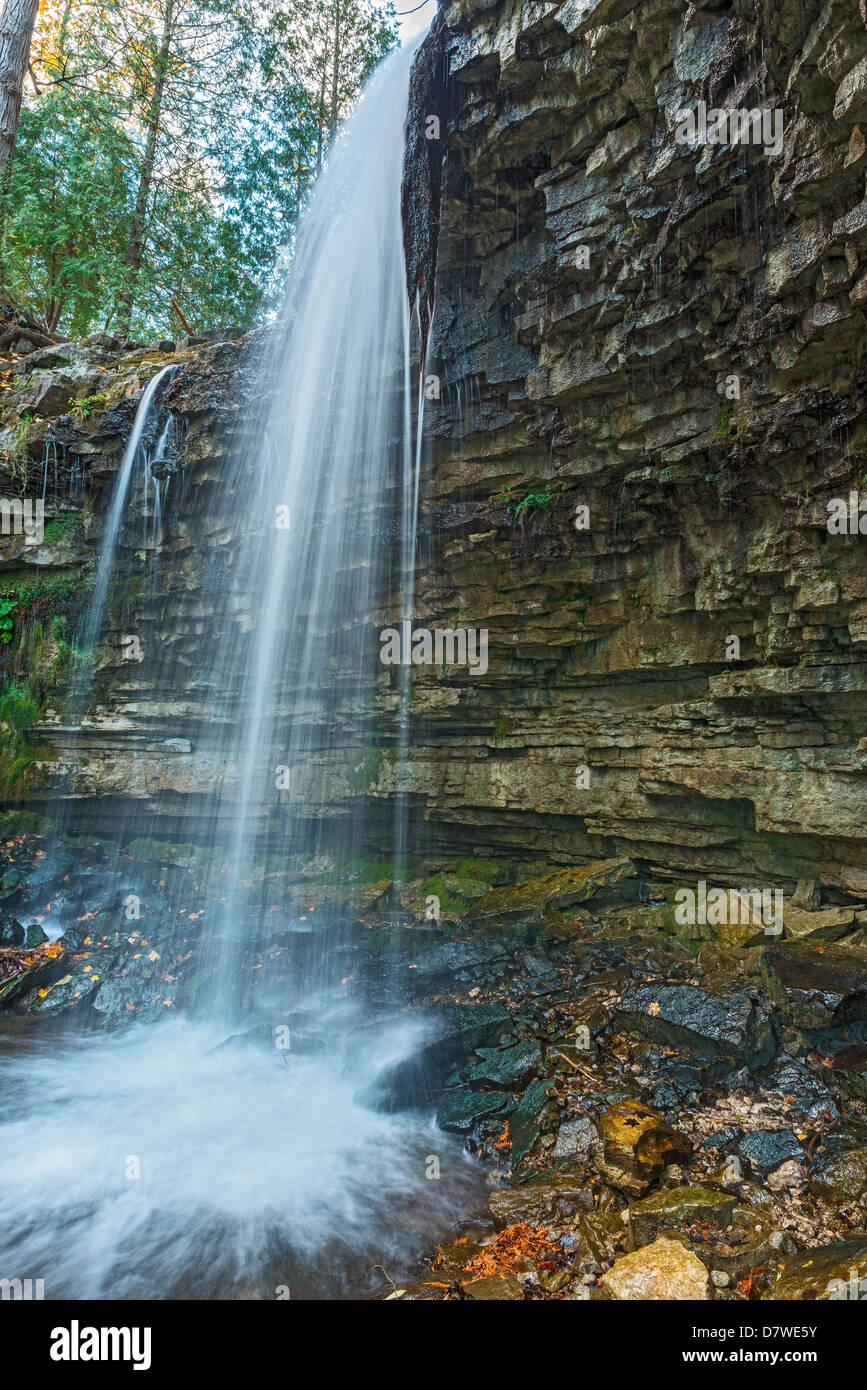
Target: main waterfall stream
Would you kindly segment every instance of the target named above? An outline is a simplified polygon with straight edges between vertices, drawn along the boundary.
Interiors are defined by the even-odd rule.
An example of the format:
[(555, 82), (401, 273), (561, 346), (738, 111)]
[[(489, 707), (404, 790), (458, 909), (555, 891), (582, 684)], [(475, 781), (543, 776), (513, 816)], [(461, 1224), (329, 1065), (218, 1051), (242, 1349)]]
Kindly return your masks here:
[[(300, 916), (277, 889), (267, 901), (249, 894), (249, 880), (267, 849), (268, 864), (322, 850), (314, 817), (317, 766), (355, 728), (374, 729), (378, 647), (373, 614), (384, 584), (407, 581), (382, 523), (387, 511), (401, 519), (403, 569), (410, 564), (417, 484), (411, 408), (410, 319), (405, 287), (400, 191), (411, 45), (391, 57), (372, 80), (333, 149), (301, 231), (276, 348), (263, 372), (254, 447), (237, 459), (232, 502), (237, 523), (226, 622), (214, 637), (211, 667), (190, 677), (201, 688), (221, 694), (231, 733), (222, 744), (203, 727), (195, 745), (222, 762), (218, 789), (210, 803), (210, 843), (222, 846), (212, 894), (219, 904), (202, 940), (208, 959), (195, 1011), (103, 1033), (49, 1024), (0, 1036), (0, 1223), (4, 1271), (45, 1280), (46, 1298), (341, 1297), (383, 1285), (374, 1263), (399, 1271), (474, 1201), (481, 1176), (454, 1140), (435, 1130), (430, 1114), (377, 1112), (367, 1102), (384, 1070), (415, 1055), (430, 1026), (346, 992), (343, 927)], [(262, 971), (253, 985), (241, 983), (243, 959), (266, 928), (285, 942), (282, 973)], [(117, 481), (99, 568), (101, 616), (129, 481), (128, 470)], [(348, 814), (337, 852), (357, 854), (364, 826)], [(442, 1179), (430, 1181), (429, 1155), (437, 1154)], [(157, 654), (166, 683), (175, 668)]]

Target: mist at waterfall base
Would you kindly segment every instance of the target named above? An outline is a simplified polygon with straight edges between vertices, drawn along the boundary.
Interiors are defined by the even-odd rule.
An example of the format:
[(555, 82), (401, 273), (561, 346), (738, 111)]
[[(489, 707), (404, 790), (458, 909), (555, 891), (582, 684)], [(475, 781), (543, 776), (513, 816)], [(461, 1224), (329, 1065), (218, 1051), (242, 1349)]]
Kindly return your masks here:
[[(112, 1038), (64, 1035), (61, 1053), (48, 1037), (16, 1062), (14, 1044), (2, 1047), (2, 1148), (0, 1178), (3, 1268), (45, 1278), (45, 1298), (140, 1299), (257, 1297), (338, 1298), (382, 1286), (383, 1277), (370, 1271), (375, 1261), (394, 1277), (447, 1226), (448, 1216), (470, 1201), (476, 1178), (456, 1143), (426, 1124), (369, 1110), (355, 1098), (385, 1062), (406, 1052), (415, 1041), (403, 1023), (382, 1030), (375, 1046), (353, 1054), (285, 1058), (252, 1043), (223, 1048), (224, 1030), (175, 1018), (161, 1025), (140, 1025)], [(439, 1182), (424, 1179), (427, 1157), (435, 1152), (443, 1169)], [(130, 1175), (133, 1156), (140, 1162), (140, 1178)]]
[[(476, 1201), (482, 1176), (454, 1139), (436, 1130), (429, 1113), (385, 1113), (366, 1102), (386, 1070), (418, 1053), (431, 1024), (353, 996), (344, 987), (347, 943), (339, 928), (302, 923), (287, 905), (266, 925), (282, 943), (282, 972), (266, 967), (241, 984), (248, 932), (262, 928), (247, 884), (266, 805), (269, 844), (299, 849), (298, 817), (273, 792), (275, 763), (292, 767), (294, 796), (311, 801), (317, 762), (346, 734), (347, 720), (375, 721), (370, 655), (375, 607), (391, 563), (374, 523), (358, 526), (356, 498), (369, 510), (396, 508), (409, 535), (417, 496), (416, 455), (409, 436), (409, 322), (404, 285), (400, 187), (411, 45), (392, 57), (375, 76), (326, 165), (301, 235), (289, 292), (289, 323), (262, 411), (259, 451), (239, 463), (233, 504), (246, 510), (227, 618), (200, 688), (225, 692), (240, 712), (223, 755), (224, 778), (210, 794), (214, 834), (224, 833), (219, 918), (206, 923), (212, 938), (207, 988), (195, 1014), (93, 1034), (50, 1023), (0, 1032), (0, 1274), (44, 1278), (46, 1298), (342, 1297), (383, 1285), (374, 1263), (397, 1275)], [(90, 626), (101, 622), (134, 459), (127, 451), (108, 515)], [(274, 1046), (280, 1023), (293, 1010), (292, 1033), (302, 1045)], [(363, 827), (351, 816), (340, 848), (351, 854)], [(292, 532), (284, 536), (272, 524), (276, 506), (291, 510)], [(305, 832), (299, 847), (317, 853), (318, 835)], [(162, 676), (173, 681), (170, 652)]]

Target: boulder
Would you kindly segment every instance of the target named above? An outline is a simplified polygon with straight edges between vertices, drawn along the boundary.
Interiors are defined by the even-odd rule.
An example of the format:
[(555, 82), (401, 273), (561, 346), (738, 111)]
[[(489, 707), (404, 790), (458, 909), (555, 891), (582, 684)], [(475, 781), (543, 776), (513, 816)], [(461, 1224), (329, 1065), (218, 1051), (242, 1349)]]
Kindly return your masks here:
[(836, 1205), (844, 1204), (867, 1197), (867, 1148), (861, 1147), (835, 1154), (822, 1156), (810, 1170), (809, 1179), (810, 1188)]
[(474, 1083), (488, 1083), (496, 1087), (516, 1088), (521, 1086), (537, 1073), (542, 1063), (541, 1049), (535, 1041), (498, 1049), (488, 1048), (477, 1049), (477, 1060), (471, 1061), (463, 1071), (467, 1080)]
[(613, 1106), (604, 1114), (601, 1121), (602, 1155), (596, 1154), (595, 1164), (605, 1179), (630, 1195), (641, 1196), (669, 1164), (687, 1161), (693, 1150), (688, 1139), (676, 1131), (652, 1108), (637, 1100), (627, 1100)]
[(763, 1299), (776, 1301), (843, 1300), (867, 1301), (867, 1241), (845, 1241), (826, 1246), (802, 1250), (783, 1261), (779, 1268), (776, 1281), (764, 1292)]
[(833, 940), (845, 935), (853, 926), (855, 919), (855, 908), (833, 907), (819, 910), (799, 908), (793, 904), (784, 904), (784, 939), (799, 940), (803, 938), (821, 935), (824, 940)]
[(436, 1019), (438, 1034), (414, 1056), (383, 1070), (374, 1085), (366, 1090), (360, 1098), (366, 1104), (389, 1111), (427, 1102), (430, 1094), (442, 1088), (455, 1068), (463, 1066), (477, 1048), (496, 1042), (512, 1030), (512, 1016), (501, 1003), (471, 1005), (453, 1005), (440, 1010)]
[(440, 1129), (459, 1134), (468, 1134), (473, 1131), (479, 1122), (504, 1112), (513, 1105), (513, 1100), (508, 1094), (494, 1091), (459, 1091), (445, 1095), (437, 1108), (437, 1124)]
[(809, 939), (795, 942), (785, 942), (766, 948), (762, 955), (761, 970), (768, 992), (776, 1003), (786, 1023), (807, 1031), (828, 1029), (867, 1019), (867, 951), (860, 948), (815, 943)]
[(509, 887), (496, 888), (485, 894), (468, 912), (467, 920), (473, 922), (505, 922), (524, 921), (546, 909), (562, 912), (589, 901), (601, 893), (636, 877), (634, 865), (627, 857), (593, 862), (580, 868), (566, 869), (537, 879), (527, 880)]
[(730, 1224), (737, 1198), (723, 1191), (696, 1186), (676, 1186), (659, 1192), (634, 1203), (628, 1208), (630, 1240), (633, 1246), (640, 1247), (653, 1241), (664, 1230), (689, 1226), (696, 1222), (711, 1223), (724, 1228)]
[(703, 1263), (679, 1241), (661, 1236), (652, 1243), (620, 1258), (602, 1278), (601, 1284), (611, 1298), (620, 1301), (651, 1300), (655, 1301), (694, 1300), (708, 1301), (711, 1297), (711, 1283), (709, 1274)]
[(551, 1081), (534, 1081), (527, 1088), (510, 1122), (512, 1166), (513, 1170), (530, 1154), (540, 1137), (542, 1115), (554, 1088)]
[(507, 1271), (465, 1283), (461, 1286), (464, 1298), (479, 1301), (514, 1300), (523, 1299), (523, 1291), (520, 1283), (515, 1274)]
[(20, 948), (25, 945), (26, 933), (24, 926), (15, 918), (10, 916), (2, 916), (0, 920), (0, 947), (9, 948)]
[(756, 1130), (745, 1135), (738, 1144), (737, 1151), (741, 1158), (755, 1170), (765, 1173), (769, 1173), (783, 1163), (790, 1160), (802, 1161), (806, 1156), (806, 1152), (794, 1133), (786, 1128), (776, 1130)]
[(769, 1008), (759, 999), (741, 989), (716, 992), (693, 985), (636, 985), (627, 989), (616, 1012), (617, 1025), (625, 1032), (681, 1050), (686, 1050), (712, 1064), (712, 1070), (717, 1074), (745, 1065), (752, 1069), (768, 1063), (776, 1049), (776, 1036)]
[(514, 1188), (502, 1187), (494, 1191), (488, 1201), (497, 1231), (519, 1224), (538, 1226), (562, 1225), (572, 1220), (575, 1216), (593, 1212), (595, 1195), (589, 1185), (561, 1173), (545, 1179), (533, 1179)]
[(863, 1097), (867, 1098), (867, 1044), (857, 1043), (841, 1049), (831, 1060), (831, 1070), (839, 1087), (848, 1095)]
[(597, 1147), (600, 1141), (599, 1131), (587, 1116), (563, 1121), (558, 1130), (553, 1155), (555, 1161), (567, 1159), (583, 1161), (589, 1158)]

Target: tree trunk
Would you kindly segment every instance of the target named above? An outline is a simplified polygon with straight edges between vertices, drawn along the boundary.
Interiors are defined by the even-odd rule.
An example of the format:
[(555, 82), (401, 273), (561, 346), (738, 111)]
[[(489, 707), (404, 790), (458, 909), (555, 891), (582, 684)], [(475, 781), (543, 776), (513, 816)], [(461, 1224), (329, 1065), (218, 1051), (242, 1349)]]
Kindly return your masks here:
[(322, 71), (317, 110), (317, 135), (316, 158), (316, 168), (317, 174), (321, 168), (323, 152), (325, 111), (324, 107), (327, 64), (327, 52), (323, 57)]
[(130, 231), (124, 263), (125, 271), (125, 283), (118, 300), (117, 317), (117, 335), (123, 339), (129, 336), (138, 280), (143, 261), (147, 226), (147, 214), (156, 156), (165, 83), (173, 34), (174, 8), (175, 0), (166, 0), (163, 31), (157, 56), (153, 78), (153, 86), (147, 112), (145, 145), (135, 206), (130, 225)]
[(334, 53), (332, 79), (331, 108), (329, 130), (329, 138), (333, 139), (337, 124), (338, 116), (338, 92), (341, 51), (340, 8), (340, 0), (335, 0), (335, 22)]
[(31, 41), (38, 7), (38, 0), (0, 0), (0, 111), (0, 173), (4, 169), (15, 148), (21, 108), (24, 79), (27, 69)]

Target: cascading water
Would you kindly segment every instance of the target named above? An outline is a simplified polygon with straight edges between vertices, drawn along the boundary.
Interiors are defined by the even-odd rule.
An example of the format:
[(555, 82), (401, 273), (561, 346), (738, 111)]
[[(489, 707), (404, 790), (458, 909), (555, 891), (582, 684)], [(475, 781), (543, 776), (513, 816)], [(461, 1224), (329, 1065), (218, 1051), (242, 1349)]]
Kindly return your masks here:
[[(402, 51), (365, 93), (351, 127), (337, 143), (306, 219), (289, 285), (286, 335), (266, 373), (266, 405), (242, 485), (251, 489), (235, 565), (234, 589), (253, 601), (216, 646), (209, 685), (232, 693), (239, 712), (223, 783), (214, 804), (214, 840), (221, 824), (230, 827), (225, 919), (228, 931), (244, 914), (244, 883), (264, 844), (272, 855), (318, 852), (322, 844), (310, 811), (322, 797), (317, 780), (347, 746), (370, 743), (377, 719), (378, 640), (375, 618), (394, 565), (389, 519), (396, 513), (413, 534), (414, 458), (411, 430), (409, 311), (406, 298), (400, 195), (410, 49)], [(350, 858), (363, 840), (357, 812), (349, 811), (341, 840), (329, 850)], [(218, 978), (230, 982), (232, 969), (223, 967)]]
[[(406, 690), (388, 688), (379, 659), (377, 616), (403, 581), (401, 611), (410, 615), (418, 456), (413, 446), (409, 311), (406, 300), (400, 201), (408, 79), (415, 43), (392, 56), (370, 83), (330, 156), (300, 235), (278, 347), (263, 371), (254, 447), (237, 458), (228, 500), (236, 535), (222, 625), (213, 635), (211, 664), (179, 678), (177, 639), (150, 656), (153, 685), (198, 709), (207, 697), (223, 716), (192, 725), (192, 776), (210, 789), (200, 834), (212, 849), (219, 909), (206, 919), (199, 1014), (65, 1041), (60, 1056), (44, 1034), (37, 1053), (7, 1035), (1, 1085), (15, 1093), (14, 1118), (0, 1129), (0, 1228), (6, 1232), (4, 1264), (46, 1279), (46, 1297), (272, 1296), (286, 1286), (293, 1297), (337, 1295), (363, 1288), (373, 1262), (404, 1260), (469, 1205), (481, 1179), (458, 1145), (416, 1115), (377, 1113), (364, 1102), (386, 1070), (415, 1055), (429, 1026), (381, 1008), (375, 1015), (347, 983), (347, 924), (299, 910), (290, 888), (292, 856), (349, 861), (365, 843), (365, 824), (352, 793), (371, 744), (377, 750), (379, 708), (405, 699)], [(128, 486), (122, 465), (106, 526), (90, 629), (98, 633)], [(347, 804), (342, 835), (326, 837), (320, 818), (326, 778), (341, 780)], [(437, 1153), (446, 1181), (426, 1181), (430, 1149)], [(244, 969), (256, 949), (267, 967), (257, 974)], [(139, 441), (132, 437), (123, 460), (130, 469)], [(221, 533), (220, 519), (205, 520), (205, 534)], [(406, 839), (398, 822), (391, 842), (400, 849)]]
[(143, 437), (162, 383), (179, 370), (173, 363), (159, 370), (143, 390), (136, 412), (132, 428), (114, 480), (112, 496), (101, 539), (100, 552), (94, 585), (89, 600), (82, 645), (86, 648), (96, 643), (101, 634), (109, 586), (116, 567), (118, 541), (126, 512), (135, 466), (139, 460)]

